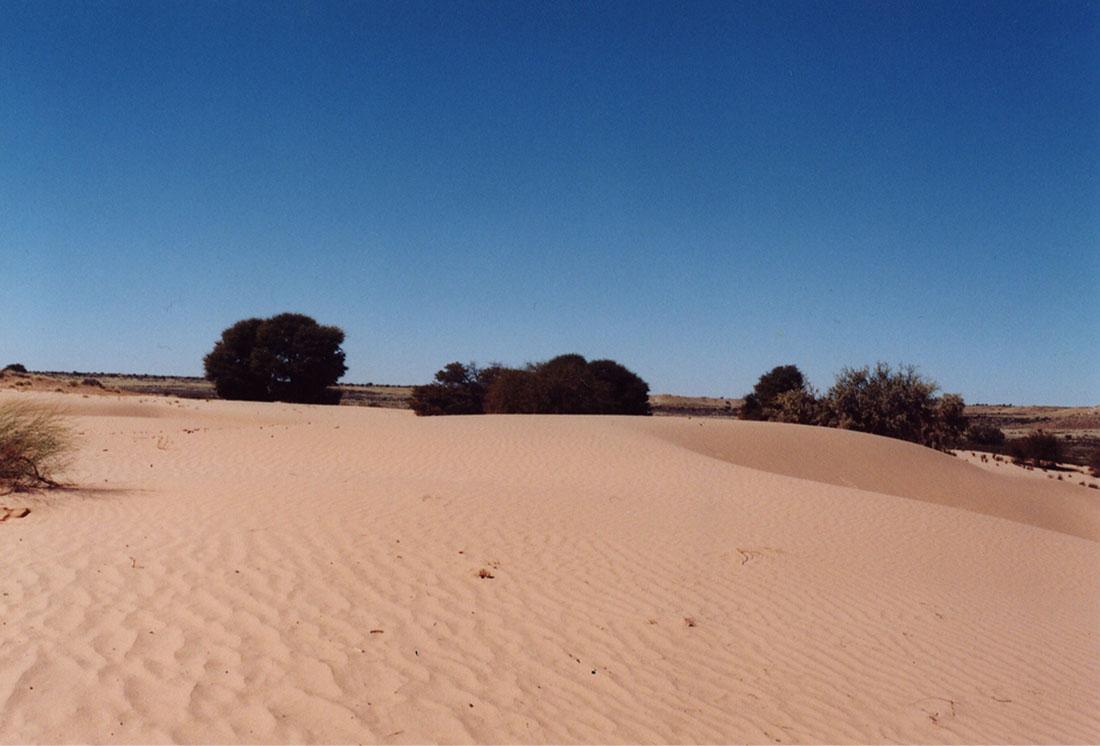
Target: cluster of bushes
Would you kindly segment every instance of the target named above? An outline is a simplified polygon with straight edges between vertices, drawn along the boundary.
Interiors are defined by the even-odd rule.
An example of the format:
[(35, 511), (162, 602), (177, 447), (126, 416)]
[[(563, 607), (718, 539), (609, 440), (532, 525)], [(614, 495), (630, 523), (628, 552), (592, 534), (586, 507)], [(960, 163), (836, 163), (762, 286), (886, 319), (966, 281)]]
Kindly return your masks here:
[(341, 348), (345, 335), (339, 327), (319, 325), (314, 319), (301, 314), (283, 313), (266, 319), (252, 318), (240, 321), (225, 330), (211, 352), (204, 357), (205, 376), (212, 381), (219, 396), (228, 399), (328, 404), (338, 404), (341, 393), (332, 387), (346, 371), (345, 354)]
[[(779, 366), (762, 375), (738, 412), (741, 419), (764, 420), (842, 428), (902, 439), (945, 451), (962, 443), (1008, 452), (1018, 463), (1054, 464), (1063, 458), (1062, 445), (1054, 436), (1041, 431), (1008, 443), (1001, 429), (987, 424), (968, 425), (963, 398), (954, 394), (937, 395), (938, 385), (909, 365), (895, 369), (881, 362), (872, 367), (844, 368), (824, 395), (812, 388), (796, 365)], [(588, 360), (574, 353), (518, 368), (451, 363), (436, 373), (434, 382), (414, 388), (408, 403), (416, 414), (425, 416), (493, 413), (650, 415), (649, 386), (642, 378), (613, 360)], [(213, 382), (220, 398), (336, 404), (342, 395), (333, 386), (346, 371), (342, 329), (320, 325), (307, 315), (284, 313), (265, 319), (245, 319), (226, 329), (204, 361), (205, 376)], [(16, 469), (12, 446), (6, 446), (0, 480)], [(1100, 454), (1096, 452), (1089, 466), (1100, 477)], [(4, 371), (25, 372), (23, 365), (11, 364)], [(37, 420), (36, 427), (47, 433), (46, 420)], [(86, 378), (84, 384), (96, 385), (100, 382)], [(0, 424), (12, 429), (11, 419)]]
[(879, 363), (872, 367), (843, 369), (830, 389), (822, 396), (808, 384), (796, 365), (779, 366), (761, 376), (752, 393), (748, 395), (740, 413), (742, 419), (767, 420), (826, 426), (855, 430), (910, 441), (945, 451), (956, 444), (967, 429), (963, 398), (954, 394), (935, 395), (939, 387), (932, 381), (922, 376), (911, 365), (894, 369), (884, 363)]
[(1063, 446), (1061, 441), (1053, 434), (1039, 430), (1024, 437), (1010, 441), (1007, 446), (1008, 455), (1017, 463), (1022, 464), (1028, 463), (1040, 468), (1053, 467), (1063, 459)]
[(480, 368), (473, 364), (450, 363), (437, 373), (433, 383), (415, 387), (409, 401), (414, 413), (424, 416), (459, 414), (599, 414), (650, 415), (648, 384), (633, 372), (613, 360), (586, 360), (582, 355), (568, 354), (518, 369), (496, 365)]
[(62, 465), (63, 458), (70, 448), (71, 441), (70, 432), (56, 412), (31, 406), (21, 402), (0, 402), (0, 493), (37, 486), (57, 486), (51, 477), (52, 473)]
[(987, 424), (973, 424), (968, 427), (965, 434), (965, 438), (968, 444), (985, 448), (991, 448), (995, 449), (1003, 445), (1005, 441), (1005, 434), (1001, 429), (993, 425)]

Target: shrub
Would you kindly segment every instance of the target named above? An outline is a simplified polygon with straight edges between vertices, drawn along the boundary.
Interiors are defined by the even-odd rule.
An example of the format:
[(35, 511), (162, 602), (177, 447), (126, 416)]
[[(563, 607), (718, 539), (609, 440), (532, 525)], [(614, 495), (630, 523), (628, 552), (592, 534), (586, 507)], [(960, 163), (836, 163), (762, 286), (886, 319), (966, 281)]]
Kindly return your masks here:
[(596, 414), (650, 415), (647, 383), (627, 368), (612, 360), (587, 361), (582, 355), (567, 354), (530, 366), (524, 371), (500, 372), (488, 390), (486, 411), (498, 413)]
[(449, 364), (435, 374), (435, 383), (415, 387), (409, 399), (410, 406), (417, 415), (425, 416), (440, 415), (479, 414), (484, 411), (483, 404), (486, 390), (481, 382), (481, 372), (473, 362), (466, 366), (457, 361)]
[(0, 402), (0, 485), (7, 491), (40, 486), (58, 486), (52, 477), (53, 473), (63, 465), (63, 458), (71, 447), (71, 434), (56, 412), (19, 402)]
[(531, 369), (512, 369), (506, 368), (499, 371), (487, 388), (484, 404), (484, 412), (493, 414), (537, 413), (543, 411), (542, 398), (539, 381)]
[(341, 395), (339, 390), (331, 388), (346, 371), (345, 354), (341, 348), (345, 335), (339, 327), (319, 325), (314, 319), (300, 314), (284, 313), (265, 319), (252, 318), (240, 321), (223, 331), (221, 338), (204, 360), (205, 376), (214, 383), (217, 393), (221, 398), (260, 401), (283, 401), (301, 403), (338, 403)]
[(946, 395), (940, 399), (934, 395), (938, 388), (936, 383), (920, 375), (913, 366), (904, 366), (895, 371), (889, 365), (880, 362), (873, 368), (843, 369), (826, 395), (823, 408), (823, 422), (835, 426), (914, 442), (940, 449), (951, 448), (966, 426), (963, 399), (956, 395)]
[(822, 416), (822, 405), (812, 389), (808, 388), (800, 388), (782, 392), (775, 399), (771, 409), (773, 414), (768, 418), (775, 421), (798, 424), (818, 424)]
[(612, 360), (603, 359), (588, 362), (588, 371), (596, 381), (596, 392), (595, 397), (597, 413), (606, 414), (635, 415), (643, 416), (651, 413), (649, 402), (649, 386), (645, 381), (624, 366)]
[(25, 373), (29, 373), (28, 372), (24, 365), (19, 363), (14, 363), (5, 366), (0, 372)]
[(1001, 429), (993, 425), (987, 424), (973, 424), (968, 427), (965, 433), (966, 440), (972, 444), (986, 446), (999, 446), (1003, 444), (1005, 440), (1005, 434)]
[(935, 416), (930, 422), (926, 423), (920, 442), (940, 450), (946, 450), (958, 444), (968, 425), (968, 420), (965, 415), (965, 403), (962, 397), (956, 394), (945, 394), (935, 401)]
[(480, 370), (473, 364), (451, 363), (436, 374), (434, 383), (416, 387), (410, 399), (410, 405), (418, 415), (494, 413), (499, 414), (537, 413), (548, 414), (601, 414), (646, 415), (650, 413), (647, 383), (627, 368), (612, 360), (589, 360), (570, 353), (519, 370), (495, 365)]
[(587, 359), (578, 354), (565, 354), (533, 366), (534, 379), (536, 383), (535, 392), (538, 403), (536, 412), (552, 414), (591, 414), (597, 411), (597, 396), (595, 380), (588, 367)]
[(1008, 442), (1008, 452), (1015, 462), (1022, 464), (1029, 462), (1033, 465), (1042, 468), (1055, 465), (1062, 460), (1062, 443), (1055, 435), (1039, 430), (1021, 438)]
[[(794, 365), (776, 366), (770, 371), (760, 376), (752, 393), (746, 396), (739, 413), (739, 418), (747, 420), (761, 420), (778, 419), (778, 399), (785, 393), (808, 391), (805, 379), (801, 371)], [(794, 401), (788, 397), (787, 405)], [(799, 397), (799, 401), (805, 401), (805, 397)]]
[(1096, 448), (1090, 456), (1089, 467), (1092, 475), (1096, 477), (1100, 477), (1100, 448)]

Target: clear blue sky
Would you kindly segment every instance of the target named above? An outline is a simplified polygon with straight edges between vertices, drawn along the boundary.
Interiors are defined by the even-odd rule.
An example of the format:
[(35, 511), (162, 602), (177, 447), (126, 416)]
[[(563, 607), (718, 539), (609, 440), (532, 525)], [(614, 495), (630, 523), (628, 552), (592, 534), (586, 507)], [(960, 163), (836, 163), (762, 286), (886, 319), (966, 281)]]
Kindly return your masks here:
[(843, 365), (907, 361), (971, 401), (1100, 404), (1100, 3), (861, 3), (442, 3), (0, 2), (0, 363), (19, 361), (32, 368), (201, 374), (201, 360), (225, 326), (243, 317), (294, 310), (345, 328), (350, 382), (421, 383), (451, 359), (520, 363), (566, 352), (619, 359), (661, 392), (739, 396), (773, 365), (796, 362), (822, 388)]

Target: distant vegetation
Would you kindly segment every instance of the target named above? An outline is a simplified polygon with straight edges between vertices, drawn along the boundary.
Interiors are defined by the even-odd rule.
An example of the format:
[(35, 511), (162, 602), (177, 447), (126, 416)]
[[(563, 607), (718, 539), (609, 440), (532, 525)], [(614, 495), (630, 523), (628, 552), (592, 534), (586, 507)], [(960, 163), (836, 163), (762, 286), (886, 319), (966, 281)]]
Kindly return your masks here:
[(339, 327), (319, 325), (314, 319), (301, 314), (285, 313), (266, 319), (250, 318), (238, 322), (225, 330), (213, 349), (204, 359), (205, 376), (213, 382), (219, 396), (226, 399), (334, 404), (339, 403), (341, 393), (332, 387), (346, 371), (344, 351), (340, 348), (346, 335)]
[(1008, 453), (1016, 463), (1028, 463), (1041, 468), (1054, 466), (1062, 460), (1063, 456), (1062, 442), (1053, 434), (1039, 430), (1024, 437), (1010, 442), (1008, 446)]
[(1093, 476), (1100, 477), (1100, 448), (1097, 448), (1092, 454), (1089, 461), (1089, 466)]
[(22, 403), (24, 402), (0, 402), (0, 493), (40, 486), (56, 486), (52, 475), (59, 468), (71, 446), (71, 434), (56, 412)]
[(484, 371), (472, 363), (466, 365), (454, 361), (435, 374), (435, 383), (414, 387), (409, 398), (410, 407), (419, 415), (429, 416), (444, 415), (480, 414), (484, 412), (484, 402), (487, 379), (499, 368), (492, 368)]
[(739, 414), (740, 419), (790, 421), (812, 424), (818, 417), (813, 405), (803, 416), (801, 412), (804, 404), (815, 398), (809, 388), (801, 371), (794, 365), (777, 366), (760, 377), (752, 392), (746, 396)]
[(19, 363), (12, 363), (14, 364), (9, 364), (4, 367), (1, 372), (23, 373), (24, 374), (28, 372), (26, 368), (23, 364)]
[(839, 373), (832, 387), (822, 396), (809, 386), (800, 370), (792, 365), (780, 366), (762, 375), (741, 411), (741, 418), (819, 425), (859, 431), (910, 441), (945, 451), (958, 443), (967, 426), (962, 397), (954, 394), (935, 395), (939, 388), (933, 381), (922, 376), (911, 365), (894, 369), (884, 363), (877, 363), (874, 367), (846, 368)]
[(971, 424), (967, 429), (965, 435), (966, 442), (970, 445), (985, 447), (1000, 447), (1005, 441), (1005, 433), (999, 428), (990, 424), (979, 424)]
[(418, 415), (477, 414), (485, 413), (508, 414), (599, 414), (650, 415), (647, 383), (627, 368), (612, 360), (586, 360), (582, 355), (568, 354), (518, 369), (494, 365), (481, 369), (474, 364), (450, 363), (437, 373), (433, 383), (415, 387), (409, 401), (411, 407)]

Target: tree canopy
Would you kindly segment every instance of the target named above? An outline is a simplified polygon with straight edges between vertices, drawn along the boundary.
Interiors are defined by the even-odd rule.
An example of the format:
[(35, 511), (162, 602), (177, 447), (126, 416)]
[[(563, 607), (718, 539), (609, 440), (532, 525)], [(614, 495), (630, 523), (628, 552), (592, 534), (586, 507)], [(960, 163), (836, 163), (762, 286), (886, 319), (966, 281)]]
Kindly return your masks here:
[(304, 403), (339, 403), (340, 392), (332, 387), (346, 371), (345, 356), (341, 346), (346, 335), (339, 327), (321, 325), (309, 316), (293, 313), (284, 313), (266, 319), (252, 318), (238, 321), (224, 331), (212, 350), (204, 359), (205, 376), (214, 383), (217, 393), (221, 398), (260, 401), (282, 401)]

